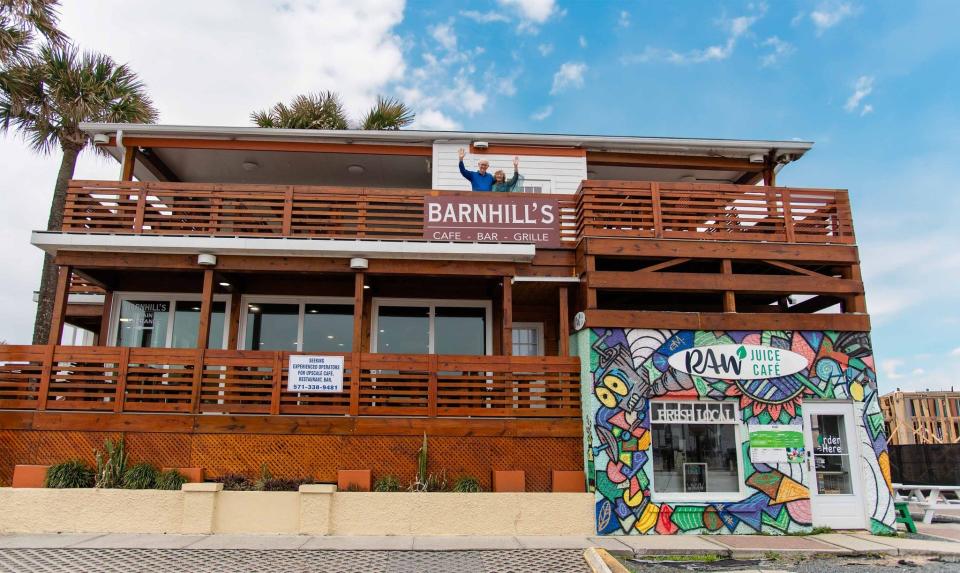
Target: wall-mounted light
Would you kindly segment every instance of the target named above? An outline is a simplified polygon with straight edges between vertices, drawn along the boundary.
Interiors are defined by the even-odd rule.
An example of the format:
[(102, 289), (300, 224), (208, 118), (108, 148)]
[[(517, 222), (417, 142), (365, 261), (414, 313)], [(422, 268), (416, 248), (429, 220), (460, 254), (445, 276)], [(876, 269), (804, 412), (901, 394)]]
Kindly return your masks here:
[(356, 164), (352, 164), (347, 167), (348, 173), (355, 175), (359, 175), (364, 173), (365, 169), (362, 165)]
[(749, 155), (749, 162), (752, 163), (764, 163), (765, 159), (765, 155), (758, 153), (754, 154)]
[(93, 141), (95, 145), (104, 145), (109, 143), (110, 139), (108, 135), (102, 133), (94, 134)]
[(219, 285), (222, 287), (229, 287), (232, 285), (228, 282), (219, 282)]
[(202, 253), (198, 255), (197, 264), (204, 266), (215, 266), (217, 263), (217, 259), (216, 255), (211, 254), (207, 253)]
[(364, 258), (355, 257), (350, 259), (350, 269), (360, 270), (368, 268), (368, 259)]
[(259, 168), (259, 163), (252, 161), (248, 160), (241, 163), (241, 167), (246, 171), (250, 172), (255, 170)]

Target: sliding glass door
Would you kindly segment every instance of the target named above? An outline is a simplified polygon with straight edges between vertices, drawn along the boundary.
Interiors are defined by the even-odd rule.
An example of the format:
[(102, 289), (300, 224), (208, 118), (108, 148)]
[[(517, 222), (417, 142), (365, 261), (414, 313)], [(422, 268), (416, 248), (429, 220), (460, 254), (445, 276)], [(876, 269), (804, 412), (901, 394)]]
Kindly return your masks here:
[(491, 346), (490, 315), (490, 303), (486, 301), (429, 301), (402, 299), (378, 299), (373, 302), (374, 314), (372, 344), (372, 352), (406, 354), (487, 355)]
[(312, 299), (250, 296), (244, 298), (245, 317), (243, 321), (242, 348), (252, 350), (280, 350), (296, 352), (352, 352), (353, 316), (352, 299)]

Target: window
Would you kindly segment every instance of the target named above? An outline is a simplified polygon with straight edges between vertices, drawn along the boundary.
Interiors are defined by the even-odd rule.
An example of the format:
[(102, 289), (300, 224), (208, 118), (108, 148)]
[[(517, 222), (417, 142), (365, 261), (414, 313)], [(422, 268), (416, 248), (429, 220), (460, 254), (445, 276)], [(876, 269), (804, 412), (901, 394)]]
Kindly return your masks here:
[(512, 352), (514, 356), (542, 356), (545, 354), (543, 336), (543, 323), (514, 323), (512, 333)]
[[(112, 313), (115, 319), (111, 326), (112, 330), (110, 338), (116, 346), (154, 348), (196, 348), (200, 317), (201, 301), (196, 294), (172, 294), (117, 293)], [(214, 296), (207, 348), (225, 348), (227, 333), (225, 322), (229, 305), (226, 295)]]
[(821, 495), (852, 494), (850, 460), (850, 454), (845, 424), (845, 417), (841, 415), (816, 414), (810, 416), (812, 441), (814, 448), (812, 453), (817, 482), (817, 493)]
[(654, 490), (659, 498), (667, 496), (685, 499), (696, 499), (698, 494), (709, 495), (711, 499), (716, 499), (717, 494), (739, 494), (741, 489), (740, 430), (735, 404), (731, 402), (651, 402), (651, 428), (653, 448)]
[(252, 350), (275, 350), (299, 352), (352, 352), (353, 326), (353, 299), (304, 299), (288, 297), (244, 297), (245, 315), (243, 321), (242, 348)]
[(431, 301), (380, 299), (373, 302), (374, 321), (371, 346), (374, 352), (410, 354), (486, 355), (491, 345), (491, 333), (489, 323), (490, 303), (485, 301)]

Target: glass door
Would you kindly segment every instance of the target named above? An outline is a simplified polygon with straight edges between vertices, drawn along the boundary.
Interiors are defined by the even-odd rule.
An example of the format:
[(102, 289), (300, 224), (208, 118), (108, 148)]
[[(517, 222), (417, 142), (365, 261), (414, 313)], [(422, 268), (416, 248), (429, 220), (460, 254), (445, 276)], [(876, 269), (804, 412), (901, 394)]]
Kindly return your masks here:
[(805, 402), (802, 407), (804, 419), (807, 460), (806, 468), (811, 475), (811, 507), (814, 526), (827, 526), (837, 529), (863, 529), (866, 523), (858, 465), (859, 445), (856, 435), (854, 412), (852, 404)]

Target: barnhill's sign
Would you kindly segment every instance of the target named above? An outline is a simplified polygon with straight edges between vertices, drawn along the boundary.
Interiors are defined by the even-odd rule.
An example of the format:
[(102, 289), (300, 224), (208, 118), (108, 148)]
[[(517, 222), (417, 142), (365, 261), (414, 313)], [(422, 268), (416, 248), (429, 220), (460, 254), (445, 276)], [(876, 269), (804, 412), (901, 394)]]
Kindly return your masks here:
[(731, 344), (722, 344), (686, 349), (671, 355), (667, 363), (676, 370), (709, 378), (733, 380), (751, 380), (786, 376), (802, 371), (808, 367), (807, 359), (800, 354), (784, 349), (761, 345)]
[(435, 241), (505, 243), (532, 243), (542, 247), (559, 247), (561, 243), (560, 222), (560, 208), (557, 200), (538, 195), (479, 193), (466, 194), (442, 194), (424, 197), (424, 239)]

